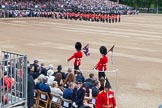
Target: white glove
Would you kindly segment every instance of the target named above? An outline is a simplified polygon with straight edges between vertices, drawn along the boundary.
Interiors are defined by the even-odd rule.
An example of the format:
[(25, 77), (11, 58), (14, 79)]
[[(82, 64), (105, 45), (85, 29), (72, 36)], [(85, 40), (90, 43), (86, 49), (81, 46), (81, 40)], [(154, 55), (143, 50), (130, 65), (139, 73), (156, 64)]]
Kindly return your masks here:
[(75, 102), (73, 102), (72, 106), (76, 108), (77, 108), (77, 106)]
[(75, 108), (78, 108), (78, 105), (76, 105)]
[(75, 108), (76, 104), (75, 101), (74, 103), (73, 101), (72, 106), (74, 106)]

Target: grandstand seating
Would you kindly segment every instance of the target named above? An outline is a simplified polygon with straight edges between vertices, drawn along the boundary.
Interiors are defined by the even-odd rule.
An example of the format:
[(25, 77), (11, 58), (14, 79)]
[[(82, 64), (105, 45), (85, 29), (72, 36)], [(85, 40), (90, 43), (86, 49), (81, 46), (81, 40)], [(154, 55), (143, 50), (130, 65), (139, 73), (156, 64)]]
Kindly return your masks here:
[(55, 108), (60, 108), (61, 107), (62, 99), (60, 95), (55, 94), (51, 94), (51, 98), (52, 98), (49, 105), (49, 108), (52, 108), (52, 103), (54, 107)]
[(34, 90), (34, 103), (36, 103), (32, 106), (35, 108), (37, 108), (38, 103), (39, 99), (39, 91), (38, 90)]
[(39, 96), (38, 94), (38, 105), (35, 105), (39, 107), (37, 108), (48, 108), (48, 106), (50, 102), (50, 97), (48, 93), (46, 92), (45, 92), (38, 90), (39, 94), (38, 92)]
[(67, 108), (72, 108), (72, 106), (70, 107), (70, 104), (72, 104), (72, 102), (73, 101), (69, 100), (62, 98), (62, 108), (66, 108), (69, 107)]
[(63, 2), (62, 2), (63, 0), (51, 0), (50, 5), (49, 2), (37, 1), (16, 1), (14, 0), (10, 1), (6, 1), (0, 0), (0, 17), (52, 17), (53, 15), (52, 11), (53, 12), (62, 12), (60, 13), (69, 12), (76, 12), (89, 14), (90, 13), (95, 13), (99, 14), (108, 13), (115, 13), (126, 14), (131, 13), (135, 14), (137, 12), (130, 7), (122, 4), (119, 4), (115, 2), (108, 0), (80, 0), (82, 1), (76, 0), (66, 0)]

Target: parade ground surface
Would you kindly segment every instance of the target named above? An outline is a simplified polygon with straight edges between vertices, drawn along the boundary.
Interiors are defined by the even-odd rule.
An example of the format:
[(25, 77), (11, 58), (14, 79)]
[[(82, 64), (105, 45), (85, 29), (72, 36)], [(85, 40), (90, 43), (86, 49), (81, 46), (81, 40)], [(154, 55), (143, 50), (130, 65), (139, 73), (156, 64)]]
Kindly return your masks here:
[[(105, 45), (108, 49), (112, 47), (113, 43), (115, 45), (113, 61), (113, 65), (111, 59), (111, 53), (108, 53), (109, 58), (108, 69), (109, 70), (119, 69), (117, 79), (115, 79), (115, 73), (106, 73), (113, 87), (116, 91), (116, 95), (118, 108), (158, 108), (158, 106), (162, 104), (162, 15), (158, 15), (142, 14), (143, 15), (127, 16), (122, 16), (121, 23), (109, 23), (93, 22), (79, 21), (59, 19), (43, 18), (24, 18), (0, 19), (0, 49), (13, 52), (27, 54), (30, 61), (33, 62), (34, 59), (38, 59), (41, 63), (45, 63), (46, 65), (53, 64), (56, 68), (60, 63), (65, 70), (68, 67), (73, 67), (73, 60), (68, 63), (65, 61), (75, 52), (74, 45), (76, 41), (80, 41), (83, 45), (90, 44), (90, 51), (91, 55), (88, 57), (84, 56), (82, 60), (82, 64), (80, 68), (86, 77), (91, 72), (95, 73), (96, 78), (97, 76), (97, 71), (91, 69), (96, 65), (96, 64), (101, 56), (98, 49), (101, 45)], [(115, 86), (115, 80), (117, 81), (117, 86)]]

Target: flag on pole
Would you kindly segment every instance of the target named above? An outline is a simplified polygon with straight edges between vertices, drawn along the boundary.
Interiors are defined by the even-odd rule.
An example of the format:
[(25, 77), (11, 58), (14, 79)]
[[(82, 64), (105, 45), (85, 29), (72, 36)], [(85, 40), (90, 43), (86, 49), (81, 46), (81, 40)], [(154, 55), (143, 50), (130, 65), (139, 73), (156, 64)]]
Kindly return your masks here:
[(110, 51), (111, 52), (112, 52), (111, 58), (111, 62), (113, 65), (113, 53), (115, 45), (113, 45), (110, 49), (108, 52)]
[(86, 56), (90, 56), (89, 45), (88, 43), (84, 48), (83, 46), (83, 51)]
[(109, 51), (112, 52), (113, 52), (115, 45), (114, 45), (109, 49), (108, 53)]

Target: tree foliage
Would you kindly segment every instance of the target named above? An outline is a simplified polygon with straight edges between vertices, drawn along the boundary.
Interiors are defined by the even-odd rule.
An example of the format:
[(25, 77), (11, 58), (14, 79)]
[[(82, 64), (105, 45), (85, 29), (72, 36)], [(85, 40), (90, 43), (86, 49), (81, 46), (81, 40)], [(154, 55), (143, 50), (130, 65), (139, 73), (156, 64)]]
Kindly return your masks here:
[(150, 9), (151, 8), (156, 9), (157, 7), (157, 6), (162, 8), (162, 0), (119, 0), (119, 3), (126, 4), (126, 5), (134, 7), (135, 9), (142, 8), (147, 8), (148, 13)]

